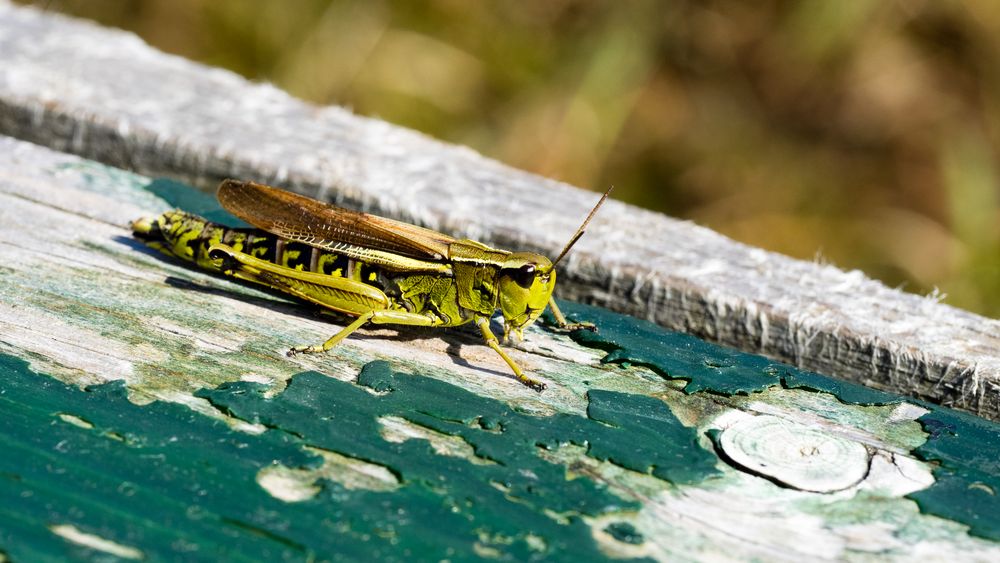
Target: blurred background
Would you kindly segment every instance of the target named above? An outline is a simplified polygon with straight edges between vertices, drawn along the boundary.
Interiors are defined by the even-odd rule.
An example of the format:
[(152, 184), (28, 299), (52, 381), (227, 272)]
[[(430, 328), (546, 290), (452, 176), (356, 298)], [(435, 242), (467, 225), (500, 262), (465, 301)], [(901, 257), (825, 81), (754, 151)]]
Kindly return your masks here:
[(159, 49), (275, 84), (299, 97), (320, 104), (337, 104), (474, 149), (514, 166), (597, 191), (613, 183), (616, 198), (705, 225), (738, 240), (797, 257), (860, 270), (889, 284), (993, 317), (1000, 315), (1000, 11), (992, 0), (864, 0), (764, 1), (722, 0), (643, 2), (560, 0), (511, 2), (320, 0), (54, 0), (25, 2), (133, 31)]

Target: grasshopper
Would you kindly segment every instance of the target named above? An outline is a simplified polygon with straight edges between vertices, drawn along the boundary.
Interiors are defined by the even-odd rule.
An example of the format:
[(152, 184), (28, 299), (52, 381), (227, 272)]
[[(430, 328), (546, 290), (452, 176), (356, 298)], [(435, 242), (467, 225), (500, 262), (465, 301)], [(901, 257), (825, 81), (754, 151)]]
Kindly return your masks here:
[(143, 218), (132, 222), (134, 236), (154, 248), (207, 269), (269, 287), (355, 319), (322, 344), (292, 347), (287, 355), (325, 352), (365, 324), (446, 327), (475, 323), (488, 346), (498, 353), (521, 383), (540, 392), (546, 385), (526, 374), (503, 349), (490, 327), (490, 319), (499, 307), (504, 321), (504, 340), (523, 338), (523, 330), (535, 322), (547, 305), (563, 329), (594, 328), (588, 323), (568, 324), (552, 298), (557, 264), (579, 239), (610, 191), (605, 193), (554, 262), (537, 253), (500, 250), (469, 239), (457, 239), (426, 228), (341, 208), (263, 184), (225, 179), (216, 194), (223, 207), (255, 228), (229, 228), (177, 209), (153, 218)]

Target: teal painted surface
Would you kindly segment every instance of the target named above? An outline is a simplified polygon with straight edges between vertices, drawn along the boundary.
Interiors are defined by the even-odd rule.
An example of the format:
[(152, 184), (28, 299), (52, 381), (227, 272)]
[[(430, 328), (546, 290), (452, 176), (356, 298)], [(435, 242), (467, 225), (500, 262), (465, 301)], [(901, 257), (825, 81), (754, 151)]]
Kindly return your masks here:
[(668, 330), (653, 323), (582, 304), (560, 301), (559, 306), (571, 321), (593, 321), (599, 328), (598, 332), (579, 330), (571, 334), (574, 340), (583, 345), (604, 350), (609, 353), (601, 361), (605, 363), (633, 364), (646, 366), (666, 378), (689, 380), (683, 391), (688, 393), (707, 392), (721, 395), (748, 394), (779, 385), (829, 393), (846, 403), (864, 405), (879, 405), (897, 403), (903, 400), (901, 396), (872, 389), (856, 384), (797, 369), (791, 366), (756, 355), (710, 343), (690, 335)]
[[(667, 378), (691, 380), (683, 390), (690, 393), (702, 391), (724, 395), (755, 392), (773, 385), (829, 393), (845, 403), (861, 405), (886, 405), (908, 400), (903, 397), (805, 371), (761, 357), (712, 344), (642, 321), (595, 307), (560, 301), (560, 307), (570, 320), (594, 322), (599, 328), (598, 332), (579, 330), (570, 335), (578, 343), (608, 351), (602, 361), (609, 363), (633, 363), (645, 365)], [(977, 417), (928, 403), (910, 400), (931, 411), (918, 419), (928, 433), (927, 442), (913, 451), (918, 458), (939, 464), (933, 471), (936, 482), (928, 488), (907, 496), (917, 502), (922, 512), (943, 517), (969, 526), (971, 534), (1000, 542), (1000, 425)]]
[(906, 399), (902, 396), (877, 390), (855, 383), (835, 379), (812, 372), (803, 371), (784, 364), (781, 378), (783, 387), (791, 389), (802, 389), (822, 392), (834, 395), (843, 403), (858, 405), (886, 405), (899, 403)]
[[(580, 429), (570, 441), (582, 445), (588, 445), (588, 455), (642, 473), (648, 473), (665, 480), (680, 484), (694, 484), (715, 473), (715, 455), (709, 455), (699, 446), (691, 430), (681, 425), (662, 400), (651, 397), (606, 391), (592, 390), (587, 395), (589, 400), (587, 412), (589, 419), (603, 424)], [(570, 436), (564, 432), (557, 432), (556, 436)]]
[(641, 545), (645, 540), (642, 534), (635, 529), (631, 524), (621, 522), (608, 525), (604, 530), (617, 540), (624, 543), (635, 545)]
[(970, 533), (1000, 542), (1000, 425), (957, 411), (924, 405), (934, 409), (918, 419), (929, 434), (927, 442), (913, 451), (919, 458), (941, 464), (934, 471), (936, 482), (932, 487), (909, 495), (926, 512), (970, 525)]
[[(16, 562), (109, 558), (104, 554), (61, 540), (46, 528), (51, 525), (72, 525), (84, 532), (143, 550), (148, 556), (160, 559), (257, 557), (270, 560), (297, 560), (306, 554), (305, 545), (281, 531), (284, 526), (320, 526), (319, 517), (288, 511), (256, 484), (255, 477), (261, 467), (276, 462), (292, 466), (316, 465), (321, 460), (305, 453), (291, 435), (271, 431), (258, 436), (232, 431), (222, 422), (197, 414), (182, 405), (158, 403), (138, 407), (127, 400), (124, 386), (119, 381), (82, 390), (32, 372), (22, 360), (0, 354), (0, 506), (0, 549)], [(59, 419), (58, 414), (71, 414), (93, 425), (90, 430)]]
[[(587, 447), (590, 456), (600, 460), (609, 460), (621, 466), (679, 484), (695, 483), (715, 473), (715, 455), (701, 448), (692, 429), (682, 426), (663, 401), (640, 395), (595, 390), (588, 393), (588, 418), (565, 414), (544, 417), (532, 416), (513, 411), (504, 403), (477, 395), (431, 378), (394, 372), (386, 362), (371, 362), (359, 375), (358, 384), (376, 390), (392, 390), (390, 394), (379, 398), (380, 410), (366, 414), (380, 416), (393, 414), (445, 434), (459, 436), (472, 445), (476, 454), (504, 465), (521, 467), (533, 471), (549, 471), (551, 463), (536, 464), (535, 447), (550, 449), (569, 443)], [(554, 495), (565, 494), (566, 490), (558, 487)], [(214, 401), (211, 391), (206, 395)]]
[(594, 322), (600, 331), (577, 330), (571, 335), (574, 340), (583, 345), (601, 349), (608, 352), (601, 362), (642, 365), (669, 379), (684, 379), (690, 381), (683, 390), (688, 393), (703, 391), (725, 395), (754, 393), (780, 383), (779, 377), (784, 366), (762, 357), (742, 353), (735, 350), (714, 345), (690, 335), (666, 330), (650, 322), (612, 313), (592, 306), (560, 301), (559, 306), (570, 320)]
[[(199, 392), (221, 411), (269, 428), (259, 436), (243, 433), (179, 405), (159, 403), (140, 406), (130, 403), (120, 382), (79, 389), (31, 371), (22, 360), (0, 356), (0, 449), (0, 548), (16, 561), (107, 558), (102, 554), (55, 537), (45, 526), (70, 524), (82, 531), (141, 551), (148, 559), (208, 558), (282, 560), (330, 559), (369, 560), (408, 560), (419, 557), (477, 560), (475, 544), (496, 550), (501, 559), (589, 560), (603, 558), (583, 518), (636, 509), (639, 505), (619, 498), (588, 477), (567, 478), (567, 467), (541, 460), (537, 450), (568, 443), (587, 444), (591, 455), (678, 482), (694, 483), (714, 473), (715, 455), (697, 446), (695, 432), (679, 424), (663, 403), (643, 396), (592, 391), (588, 418), (574, 415), (532, 416), (431, 378), (393, 372), (384, 361), (367, 365), (355, 386), (312, 371), (300, 374), (276, 397), (266, 398), (264, 385), (238, 382)], [(323, 480), (315, 497), (294, 504), (276, 500), (255, 482), (259, 471), (276, 463), (289, 467), (316, 467), (321, 460), (303, 449), (307, 444), (387, 467), (402, 483), (393, 491), (356, 490)], [(440, 455), (423, 439), (389, 442), (378, 432), (380, 416), (401, 417), (426, 428), (465, 439), (488, 464)], [(87, 429), (60, 419), (59, 414), (72, 415), (94, 426)], [(636, 543), (636, 535), (624, 534), (620, 541)]]
[(214, 195), (208, 194), (183, 183), (167, 178), (156, 178), (141, 188), (155, 195), (172, 207), (202, 216), (210, 221), (238, 228), (245, 228), (251, 226), (229, 213), (221, 207)]

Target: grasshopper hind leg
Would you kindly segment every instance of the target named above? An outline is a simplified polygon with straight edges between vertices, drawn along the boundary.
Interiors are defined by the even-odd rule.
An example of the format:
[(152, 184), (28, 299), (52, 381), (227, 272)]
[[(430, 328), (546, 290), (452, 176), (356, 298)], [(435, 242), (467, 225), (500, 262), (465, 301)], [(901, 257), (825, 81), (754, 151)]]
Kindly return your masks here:
[(362, 314), (349, 324), (322, 344), (306, 346), (295, 346), (286, 353), (289, 357), (300, 353), (307, 354), (327, 352), (348, 336), (368, 323), (380, 325), (435, 326), (443, 324), (442, 320), (426, 315), (402, 311), (388, 310), (373, 310)]

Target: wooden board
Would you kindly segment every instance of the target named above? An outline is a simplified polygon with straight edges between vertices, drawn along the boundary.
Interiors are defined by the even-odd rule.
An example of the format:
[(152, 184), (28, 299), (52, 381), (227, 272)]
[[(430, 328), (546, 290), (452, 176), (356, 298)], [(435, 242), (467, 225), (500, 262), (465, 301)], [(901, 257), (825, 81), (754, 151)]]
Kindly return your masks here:
[(599, 319), (605, 352), (536, 326), (511, 354), (550, 385), (541, 395), (521, 386), (473, 331), (363, 330), (322, 357), (284, 357), (288, 346), (323, 339), (339, 327), (287, 300), (171, 261), (131, 239), (128, 222), (167, 209), (177, 186), (0, 136), (0, 412), (0, 552), (16, 561), (106, 557), (164, 559), (202, 558), (324, 560), (336, 553), (358, 558), (420, 558), (613, 559), (909, 560), (918, 557), (994, 560), (1000, 556), (1000, 508), (993, 493), (1000, 436), (997, 425), (851, 386), (664, 331), (654, 325), (576, 308)]
[[(150, 175), (170, 175), (209, 189), (225, 176), (257, 180), (509, 248), (557, 253), (598, 196), (507, 167), (465, 148), (440, 143), (416, 133), (334, 107), (314, 107), (267, 85), (251, 83), (233, 74), (159, 53), (131, 35), (0, 1), (0, 132)], [(828, 265), (799, 261), (743, 245), (695, 225), (613, 202), (605, 208), (565, 264), (559, 291), (562, 297), (592, 303), (653, 320), (663, 326), (857, 382), (934, 401), (996, 419), (1000, 418), (1000, 323), (938, 303), (936, 299), (890, 289), (857, 271), (845, 272)]]

